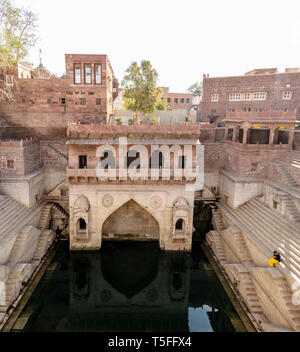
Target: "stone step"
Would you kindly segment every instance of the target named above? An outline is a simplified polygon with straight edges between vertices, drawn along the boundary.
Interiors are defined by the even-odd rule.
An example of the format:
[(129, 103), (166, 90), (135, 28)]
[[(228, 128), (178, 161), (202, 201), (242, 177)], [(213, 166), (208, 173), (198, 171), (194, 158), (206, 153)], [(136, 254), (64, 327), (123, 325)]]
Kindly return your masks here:
[[(260, 217), (255, 209), (251, 204), (248, 204), (242, 209), (237, 210), (244, 213), (243, 214), (249, 219), (253, 226), (255, 226), (257, 230), (262, 231), (267, 235), (272, 237), (272, 240), (277, 239), (282, 242), (283, 238), (276, 233), (280, 231), (288, 237), (284, 238), (285, 241), (289, 240), (290, 241), (291, 241), (293, 245), (300, 255), (300, 245), (298, 242), (298, 238), (296, 241), (291, 235), (286, 233), (287, 230), (286, 230), (283, 225), (280, 230), (279, 230), (273, 226), (277, 226), (274, 224), (269, 223), (266, 219)], [(261, 222), (264, 220), (266, 222)]]
[[(276, 214), (276, 219), (265, 216), (261, 221), (261, 216), (266, 215), (266, 207), (259, 201), (255, 199), (247, 203), (234, 211), (222, 203), (222, 208), (224, 207), (229, 214), (239, 222), (243, 224), (247, 227), (252, 235), (257, 238), (259, 245), (260, 243), (272, 253), (275, 247), (280, 250), (283, 260), (287, 250), (281, 246), (286, 244), (288, 248), (288, 260), (286, 260), (284, 264), (300, 278), (299, 253), (297, 239), (295, 242), (295, 232), (292, 236), (288, 234), (286, 235), (286, 239), (276, 236), (276, 232), (271, 228), (271, 224), (275, 224), (278, 220), (278, 214)], [(285, 222), (280, 220), (281, 230), (287, 231), (284, 228)], [(289, 234), (293, 231), (292, 225), (289, 229)], [(255, 214), (254, 219), (251, 211)], [(253, 209), (250, 209), (249, 203)], [(266, 253), (267, 256), (271, 255)], [(266, 225), (268, 229), (265, 228)]]

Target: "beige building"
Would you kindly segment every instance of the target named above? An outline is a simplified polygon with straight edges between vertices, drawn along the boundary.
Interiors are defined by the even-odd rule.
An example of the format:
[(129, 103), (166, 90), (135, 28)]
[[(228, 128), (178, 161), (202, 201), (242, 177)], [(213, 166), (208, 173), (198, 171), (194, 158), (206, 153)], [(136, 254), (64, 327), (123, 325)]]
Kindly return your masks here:
[[(69, 182), (70, 228), (70, 246), (72, 250), (99, 250), (103, 240), (158, 240), (162, 250), (181, 250), (190, 251), (192, 244), (194, 199), (194, 190), (188, 190), (195, 182), (195, 177), (178, 176), (173, 167), (183, 173), (186, 169), (184, 151), (185, 143), (191, 148), (193, 168), (196, 168), (196, 146), (198, 142), (199, 131), (192, 126), (145, 126), (141, 125), (125, 126), (83, 125), (69, 124), (68, 131), (69, 164), (67, 174)], [(108, 169), (112, 174), (99, 175), (97, 169), (105, 156), (111, 155), (111, 160)], [(175, 156), (170, 158), (169, 166), (164, 165), (167, 161), (159, 150), (170, 145), (176, 150)], [(129, 164), (134, 163), (137, 158), (130, 155), (128, 150), (135, 150), (140, 160), (140, 166), (135, 169), (131, 169)], [(149, 167), (150, 157), (155, 164), (155, 155), (157, 151), (157, 164)], [(171, 174), (165, 176), (162, 166)], [(127, 141), (127, 145), (122, 145), (123, 140)], [(125, 170), (121, 169), (125, 162)], [(144, 159), (143, 152), (147, 154)], [(157, 149), (152, 147), (157, 144)]]

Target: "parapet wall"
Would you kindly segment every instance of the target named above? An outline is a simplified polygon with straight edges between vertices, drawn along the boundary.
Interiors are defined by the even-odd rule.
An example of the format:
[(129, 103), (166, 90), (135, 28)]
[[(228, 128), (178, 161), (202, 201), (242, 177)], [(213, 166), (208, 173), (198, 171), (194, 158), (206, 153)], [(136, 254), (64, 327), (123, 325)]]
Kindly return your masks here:
[(28, 175), (41, 168), (40, 151), (40, 140), (36, 138), (32, 138), (27, 140), (4, 140), (0, 141), (0, 177), (15, 177), (24, 176)]

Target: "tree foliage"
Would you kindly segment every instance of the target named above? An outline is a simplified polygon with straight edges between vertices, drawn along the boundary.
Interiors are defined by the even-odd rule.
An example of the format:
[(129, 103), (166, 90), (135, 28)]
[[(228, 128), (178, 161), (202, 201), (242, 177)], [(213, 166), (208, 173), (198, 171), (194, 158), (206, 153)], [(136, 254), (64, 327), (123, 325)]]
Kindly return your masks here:
[(11, 0), (0, 0), (0, 100), (5, 99), (13, 100), (13, 95), (9, 87), (6, 86), (5, 78), (7, 73), (11, 73), (16, 70), (17, 63), (25, 58), (28, 54), (29, 49), (35, 45), (37, 41), (36, 31), (37, 27), (37, 17), (30, 9), (18, 8), (15, 6)]
[(166, 110), (167, 106), (166, 100), (160, 99), (159, 99), (156, 104), (156, 105), (155, 109), (158, 110)]
[(195, 82), (194, 84), (189, 87), (187, 91), (192, 94), (195, 95), (199, 95), (201, 96), (202, 95), (203, 85), (202, 87), (202, 82)]
[(133, 111), (135, 116), (135, 123), (138, 124), (139, 122), (138, 117), (140, 112), (144, 114), (153, 113), (156, 109), (157, 104), (162, 94), (162, 89), (157, 86), (158, 75), (157, 71), (153, 68), (150, 62), (151, 61), (143, 60), (142, 59), (140, 67), (136, 62), (132, 62), (131, 66), (126, 70), (122, 83), (124, 90), (123, 97), (125, 102), (125, 106), (127, 110)]

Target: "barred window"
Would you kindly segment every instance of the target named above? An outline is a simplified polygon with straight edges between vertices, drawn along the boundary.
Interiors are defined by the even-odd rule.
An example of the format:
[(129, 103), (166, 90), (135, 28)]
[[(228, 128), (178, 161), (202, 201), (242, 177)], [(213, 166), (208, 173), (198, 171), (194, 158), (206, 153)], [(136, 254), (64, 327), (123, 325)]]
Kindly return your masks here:
[(266, 93), (264, 92), (257, 92), (255, 93), (254, 94), (254, 100), (265, 100), (266, 98)]
[(229, 100), (232, 101), (240, 101), (241, 99), (241, 94), (239, 93), (231, 93), (229, 96)]
[(284, 91), (283, 94), (283, 99), (286, 100), (290, 100), (292, 95), (292, 92), (290, 91)]
[(211, 99), (212, 102), (218, 102), (219, 100), (219, 94), (212, 94)]
[(244, 96), (244, 100), (250, 100), (250, 93), (245, 93)]

